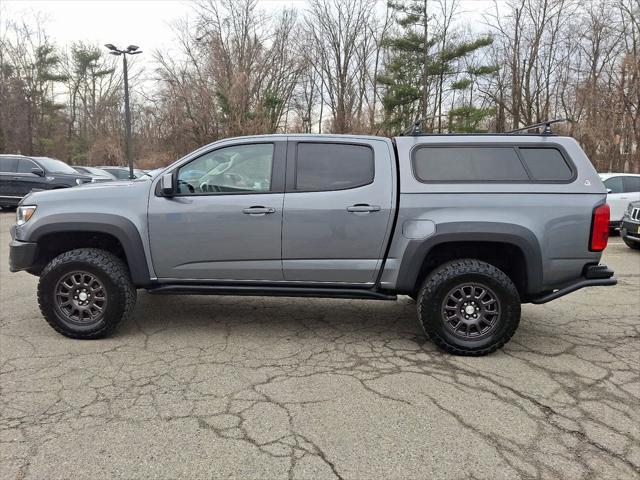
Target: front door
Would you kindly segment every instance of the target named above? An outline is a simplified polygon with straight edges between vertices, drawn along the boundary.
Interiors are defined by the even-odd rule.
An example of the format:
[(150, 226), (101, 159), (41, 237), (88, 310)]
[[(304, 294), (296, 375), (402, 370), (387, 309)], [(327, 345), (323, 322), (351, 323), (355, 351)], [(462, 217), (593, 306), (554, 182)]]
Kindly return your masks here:
[(177, 190), (175, 197), (167, 197), (151, 192), (148, 219), (152, 259), (156, 275), (161, 279), (252, 281), (282, 280), (281, 253), (281, 232), (286, 142), (236, 144), (212, 150), (178, 167), (176, 172)]
[[(43, 169), (33, 161), (27, 158), (20, 158), (18, 164), (16, 173), (13, 178), (15, 191), (21, 196), (25, 196), (34, 189), (46, 189), (47, 185), (46, 186), (47, 181), (44, 177), (45, 173)], [(32, 172), (35, 169), (42, 171), (42, 176), (36, 174)]]
[(7, 156), (0, 156), (0, 203), (7, 205), (17, 204), (19, 201), (21, 196), (16, 191), (16, 186), (14, 183), (13, 178), (16, 174), (18, 158)]
[(367, 143), (350, 143), (347, 139), (307, 140), (289, 141), (287, 160), (287, 189), (285, 194), (282, 245), (284, 279), (288, 281), (365, 284), (374, 282), (384, 254), (385, 241), (390, 231), (394, 181), (389, 145), (382, 140), (372, 140)]

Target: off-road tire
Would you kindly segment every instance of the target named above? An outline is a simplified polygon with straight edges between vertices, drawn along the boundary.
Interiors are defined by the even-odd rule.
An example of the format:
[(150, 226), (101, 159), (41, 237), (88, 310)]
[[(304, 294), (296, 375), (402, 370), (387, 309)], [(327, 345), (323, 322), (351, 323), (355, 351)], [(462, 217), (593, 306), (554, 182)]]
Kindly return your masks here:
[[(91, 248), (83, 248), (69, 251), (61, 254), (49, 262), (42, 271), (38, 287), (38, 301), (42, 314), (51, 327), (61, 334), (71, 338), (80, 339), (93, 339), (105, 337), (112, 333), (121, 321), (126, 319), (133, 310), (136, 300), (136, 290), (132, 283), (128, 269), (123, 261), (111, 253), (103, 250)], [(61, 280), (71, 273), (77, 271), (86, 272), (94, 277), (103, 285), (107, 299), (103, 314), (99, 320), (82, 325), (69, 321), (59, 310), (56, 303), (57, 287)]]
[[(418, 293), (417, 306), (419, 320), (427, 337), (443, 350), (454, 355), (479, 356), (490, 354), (503, 346), (511, 339), (519, 324), (521, 312), (519, 294), (511, 279), (502, 271), (488, 263), (473, 259), (460, 259), (443, 264), (428, 275)], [(467, 283), (471, 283), (486, 287), (494, 293), (499, 303), (500, 313), (492, 330), (484, 336), (479, 334), (477, 339), (463, 339), (453, 334), (447, 326), (445, 317), (443, 313), (444, 303), (452, 290)]]
[(626, 245), (630, 248), (636, 250), (640, 250), (640, 243), (628, 240), (626, 237), (623, 237), (623, 240)]

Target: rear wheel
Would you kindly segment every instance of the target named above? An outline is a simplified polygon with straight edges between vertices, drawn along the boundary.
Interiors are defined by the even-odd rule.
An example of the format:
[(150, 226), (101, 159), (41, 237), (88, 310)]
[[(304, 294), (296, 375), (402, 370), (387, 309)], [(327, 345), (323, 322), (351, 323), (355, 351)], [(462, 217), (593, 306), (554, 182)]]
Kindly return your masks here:
[(435, 270), (425, 279), (417, 300), (417, 306), (419, 318), (426, 335), (439, 347), (452, 354), (477, 356), (486, 355), (502, 347), (512, 336), (517, 328), (520, 318), (520, 299), (516, 287), (506, 274), (492, 265), (473, 259), (463, 259), (446, 263)]
[(54, 258), (42, 271), (38, 288), (38, 298), (41, 311), (46, 320), (56, 331), (71, 338), (88, 339), (99, 338), (109, 335), (121, 321), (129, 315), (135, 305), (136, 291), (131, 281), (127, 267), (121, 259), (106, 251), (86, 248), (69, 251)]

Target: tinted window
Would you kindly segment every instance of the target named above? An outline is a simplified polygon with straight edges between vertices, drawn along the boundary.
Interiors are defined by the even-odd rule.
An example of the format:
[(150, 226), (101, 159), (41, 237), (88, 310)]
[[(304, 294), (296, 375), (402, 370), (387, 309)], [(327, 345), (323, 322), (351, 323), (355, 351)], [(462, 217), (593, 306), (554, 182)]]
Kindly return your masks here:
[(321, 191), (340, 190), (358, 187), (371, 183), (374, 178), (374, 161), (373, 152), (370, 147), (357, 145), (322, 143), (298, 143), (297, 148), (296, 171), (295, 189), (301, 191)]
[(31, 173), (32, 168), (39, 168), (33, 161), (26, 159), (20, 159), (18, 163), (17, 173)]
[(623, 181), (624, 189), (625, 192), (640, 192), (640, 177), (639, 177), (627, 176), (629, 177), (624, 177)]
[(610, 193), (622, 193), (623, 191), (623, 182), (622, 177), (612, 177), (612, 178), (605, 179), (604, 184), (607, 189), (611, 191)]
[(572, 175), (571, 169), (565, 160), (560, 151), (554, 148), (520, 148), (521, 155), (534, 180), (543, 181), (565, 181), (571, 179)]
[(178, 191), (182, 194), (206, 194), (268, 192), (271, 187), (271, 176), (274, 144), (249, 144), (247, 145), (237, 145), (219, 149), (206, 154), (181, 167), (178, 173)]
[(466, 147), (435, 147), (423, 146), (415, 150), (413, 157), (413, 165), (415, 176), (422, 181), (438, 181), (442, 182), (453, 181), (521, 181), (530, 179), (525, 170), (513, 147), (484, 147), (480, 146)]
[(10, 173), (16, 172), (17, 165), (18, 161), (16, 158), (6, 157), (0, 157), (0, 172), (12, 172)]

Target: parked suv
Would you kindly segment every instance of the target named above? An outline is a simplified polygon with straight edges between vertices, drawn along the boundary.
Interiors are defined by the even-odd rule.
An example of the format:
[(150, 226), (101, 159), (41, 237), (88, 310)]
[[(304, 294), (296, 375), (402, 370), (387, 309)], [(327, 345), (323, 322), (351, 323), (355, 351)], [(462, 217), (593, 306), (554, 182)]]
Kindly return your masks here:
[(0, 207), (12, 207), (17, 206), (21, 199), (33, 189), (40, 190), (46, 190), (70, 187), (91, 182), (91, 176), (81, 174), (65, 163), (59, 160), (47, 157), (28, 157), (20, 155), (11, 155), (1, 154), (0, 159)]
[(629, 202), (640, 201), (640, 175), (636, 174), (614, 173), (600, 174), (608, 193), (607, 200), (611, 210), (611, 225), (612, 229), (620, 228), (622, 219)]
[(616, 284), (613, 272), (599, 262), (608, 239), (609, 213), (604, 185), (575, 139), (550, 135), (499, 134), (493, 135), (411, 135), (393, 139), (369, 136), (276, 135), (233, 138), (209, 144), (175, 162), (152, 180), (136, 180), (56, 192), (36, 192), (22, 201), (12, 233), (10, 270), (26, 270), (39, 276), (38, 299), (44, 318), (60, 333), (77, 339), (107, 336), (134, 308), (137, 288), (156, 294), (270, 295), (392, 300), (404, 294), (416, 299), (418, 316), (427, 337), (448, 352), (464, 355), (483, 355), (498, 349), (510, 339), (519, 324), (522, 303), (545, 303), (584, 287)]
[(620, 232), (621, 232), (621, 236), (626, 245), (635, 250), (640, 250), (640, 201), (629, 203), (623, 217)]

